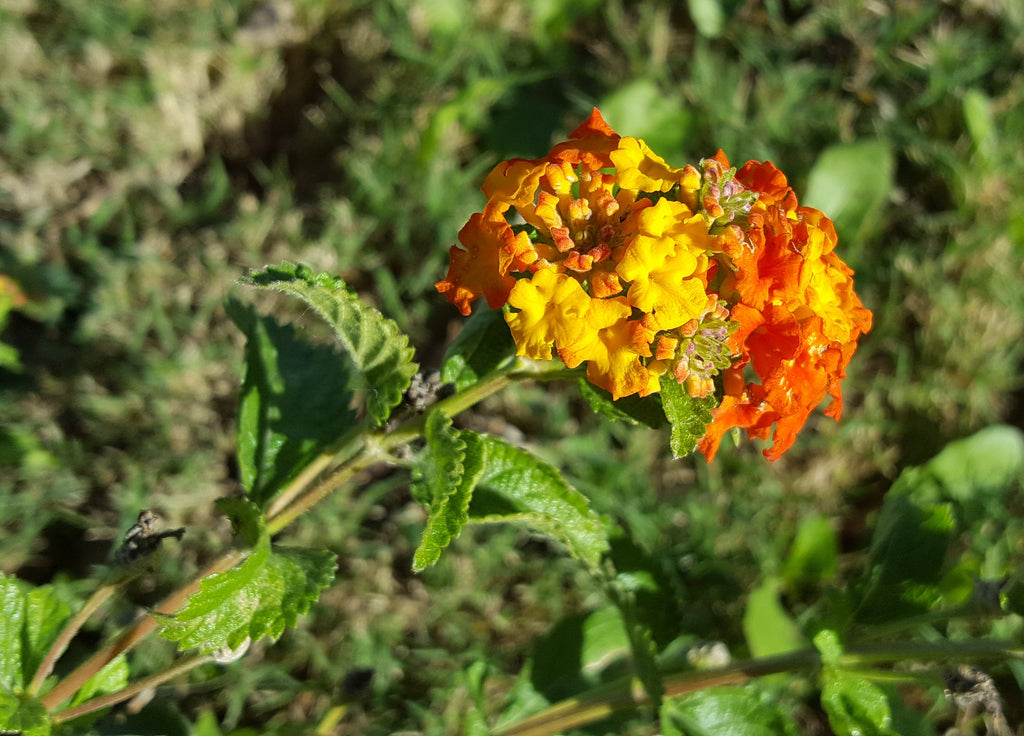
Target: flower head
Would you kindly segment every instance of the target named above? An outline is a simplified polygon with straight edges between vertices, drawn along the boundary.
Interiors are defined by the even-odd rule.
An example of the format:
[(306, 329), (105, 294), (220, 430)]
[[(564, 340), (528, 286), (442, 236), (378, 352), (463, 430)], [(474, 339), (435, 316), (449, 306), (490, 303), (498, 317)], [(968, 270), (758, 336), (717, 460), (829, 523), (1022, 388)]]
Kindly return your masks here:
[(727, 429), (742, 427), (753, 437), (767, 438), (774, 428), (775, 445), (764, 453), (773, 460), (790, 446), (812, 410), (828, 395), (833, 400), (826, 413), (838, 419), (842, 405), (840, 383), (860, 335), (871, 328), (871, 315), (853, 292), (852, 272), (835, 254), (836, 235), (831, 221), (818, 210), (800, 206), (783, 173), (770, 163), (752, 161), (736, 171), (721, 151), (696, 166), (672, 167), (639, 139), (619, 136), (595, 109), (585, 122), (541, 159), (510, 159), (493, 168), (482, 188), (489, 202), (460, 232), (447, 276), (436, 288), (466, 315), (475, 299), (483, 296), (492, 308), (502, 307), (520, 355), (547, 361), (557, 354), (570, 369), (585, 363), (588, 379), (617, 398), (656, 393), (667, 375), (675, 379), (693, 396), (721, 396), (699, 448), (710, 461)]

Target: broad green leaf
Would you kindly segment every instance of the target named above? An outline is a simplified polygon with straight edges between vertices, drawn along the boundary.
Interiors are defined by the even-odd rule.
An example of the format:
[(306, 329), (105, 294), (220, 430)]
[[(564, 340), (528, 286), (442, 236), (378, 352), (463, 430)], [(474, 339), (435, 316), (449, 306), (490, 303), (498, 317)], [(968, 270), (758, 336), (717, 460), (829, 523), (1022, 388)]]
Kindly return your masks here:
[(260, 315), (251, 307), (232, 301), (226, 305), (227, 312), (246, 336), (244, 377), (239, 399), (238, 430), (238, 457), (241, 480), (251, 499), (262, 507), (325, 448), (353, 424), (355, 415), (350, 408), (348, 361), (330, 345), (313, 345), (301, 337), (292, 326), (279, 324), (273, 317)]
[(534, 642), (529, 671), (533, 688), (553, 700), (564, 698), (601, 683), (609, 666), (616, 662), (623, 664), (629, 661), (631, 649), (630, 643), (621, 612), (615, 606), (606, 606), (590, 613), (573, 615), (558, 621), (545, 635)]
[(0, 573), (0, 690), (17, 691), (24, 687), (30, 680), (70, 614), (69, 608), (56, 594), (51, 586), (34, 587), (13, 577), (8, 577)]
[(447, 350), (441, 367), (441, 379), (446, 383), (451, 383), (460, 391), (497, 370), (500, 365), (515, 354), (515, 345), (502, 311), (477, 307), (473, 314), (467, 319), (459, 333)]
[(892, 717), (890, 703), (884, 691), (869, 680), (856, 674), (833, 668), (825, 668), (822, 673), (825, 680), (822, 690), (821, 703), (828, 716), (830, 724), (837, 736), (898, 736), (892, 729)]
[(775, 696), (752, 687), (720, 687), (706, 689), (684, 696), (667, 699), (660, 709), (660, 724), (664, 736), (779, 736), (797, 733), (795, 721), (778, 703)]
[(308, 267), (285, 262), (278, 266), (269, 266), (246, 277), (242, 282), (258, 287), (273, 289), (300, 297), (324, 318), (340, 340), (359, 375), (367, 392), (367, 411), (375, 423), (382, 424), (390, 416), (391, 410), (401, 402), (402, 397), (418, 367), (412, 360), (414, 352), (408, 345), (408, 337), (400, 332), (395, 323), (361, 301), (342, 280), (323, 273), (315, 274)]
[[(1016, 428), (1004, 425), (997, 425), (982, 430), (971, 436), (949, 443), (938, 455), (922, 466), (942, 487), (942, 498), (947, 498), (964, 504), (989, 500), (1000, 506), (1007, 487), (1024, 472), (1024, 435)], [(904, 492), (916, 494), (915, 489), (906, 487)], [(990, 511), (996, 512), (998, 507), (991, 507)]]
[(691, 18), (699, 34), (708, 38), (716, 38), (720, 36), (724, 28), (726, 17), (725, 13), (719, 0), (688, 0), (688, 4)]
[(233, 498), (223, 497), (216, 499), (215, 504), (230, 520), (234, 532), (250, 547), (255, 547), (265, 532), (265, 520), (258, 506), (250, 499), (241, 497)]
[(773, 578), (766, 581), (750, 593), (742, 623), (746, 640), (753, 656), (762, 657), (782, 654), (806, 647), (807, 644), (792, 618), (782, 606), (778, 599), (779, 581)]
[(856, 618), (862, 622), (877, 623), (927, 611), (941, 596), (940, 583), (944, 574), (947, 552), (955, 531), (952, 507), (948, 504), (919, 504), (905, 494), (891, 492), (886, 498), (871, 543), (867, 579), (856, 612)]
[(672, 427), (670, 444), (674, 457), (679, 458), (688, 455), (695, 449), (698, 441), (703, 437), (712, 418), (712, 411), (716, 405), (716, 400), (712, 395), (702, 399), (690, 397), (685, 390), (670, 373), (666, 373), (660, 380), (662, 403), (665, 415)]
[(844, 245), (844, 258), (850, 259), (861, 248), (863, 243), (879, 229), (884, 209), (894, 187), (894, 156), (887, 143), (876, 139), (835, 145), (827, 149), (820, 155), (811, 172), (801, 203), (821, 210), (834, 221), (839, 236)]
[(483, 448), (484, 469), (473, 495), (469, 510), (471, 521), (481, 523), (521, 521), (553, 537), (567, 547), (572, 555), (595, 566), (608, 547), (606, 523), (592, 511), (586, 498), (567, 484), (558, 471), (526, 451), (490, 436), (480, 435)]
[(432, 412), (427, 421), (425, 433), (427, 444), (425, 456), (414, 478), (414, 483), (425, 487), (413, 495), (431, 499), (429, 515), (422, 540), (414, 556), (413, 569), (418, 572), (434, 564), (451, 541), (458, 536), (462, 528), (469, 520), (468, 509), (473, 490), (483, 470), (483, 444), (478, 435), (468, 432), (460, 432), (452, 427), (451, 419), (440, 412)]
[(239, 566), (227, 572), (210, 576), (203, 581), (199, 592), (191, 596), (185, 606), (175, 615), (158, 615), (161, 635), (178, 643), (180, 649), (197, 648), (204, 653), (217, 651), (222, 648), (236, 649), (248, 640), (255, 641), (265, 636), (277, 639), (286, 627), (295, 625), (299, 615), (304, 614), (318, 598), (321, 591), (333, 581), (336, 564), (334, 555), (327, 551), (280, 548), (272, 549), (268, 537), (264, 534), (250, 556)]
[(839, 547), (836, 535), (828, 520), (821, 516), (815, 515), (802, 520), (793, 543), (783, 567), (783, 576), (787, 584), (792, 587), (817, 586), (835, 576), (838, 570), (838, 561)]
[(45, 708), (42, 703), (33, 698), (19, 696), (0, 688), (0, 734), (17, 734), (17, 736), (48, 736), (51, 732), (51, 725)]
[(592, 384), (582, 377), (578, 383), (581, 394), (587, 401), (594, 412), (613, 420), (620, 421), (633, 425), (645, 425), (655, 429), (665, 426), (666, 420), (660, 397), (656, 394), (641, 398), (635, 395), (614, 400), (609, 392)]

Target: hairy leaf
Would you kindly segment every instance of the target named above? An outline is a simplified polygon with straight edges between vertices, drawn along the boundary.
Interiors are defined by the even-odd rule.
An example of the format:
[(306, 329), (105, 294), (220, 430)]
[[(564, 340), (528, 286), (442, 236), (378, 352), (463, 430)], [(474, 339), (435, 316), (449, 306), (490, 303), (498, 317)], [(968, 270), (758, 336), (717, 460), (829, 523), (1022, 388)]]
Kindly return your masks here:
[(567, 484), (558, 471), (526, 451), (493, 437), (480, 435), (484, 450), (485, 466), (471, 501), (469, 512), (471, 522), (498, 522), (521, 521), (553, 537), (567, 547), (572, 555), (594, 566), (609, 547), (605, 522), (592, 511), (586, 498)]
[(504, 362), (515, 354), (515, 345), (501, 310), (477, 308), (464, 324), (461, 330), (446, 352), (441, 369), (441, 379), (446, 383), (454, 383), (456, 390), (461, 390), (493, 372)]
[(797, 733), (795, 721), (778, 703), (775, 695), (750, 687), (720, 687), (706, 689), (684, 696), (668, 699), (663, 704), (660, 710), (660, 725), (665, 736), (717, 736), (724, 733), (733, 736), (783, 736)]
[(324, 318), (340, 340), (359, 375), (367, 392), (367, 412), (378, 425), (387, 420), (393, 408), (401, 402), (402, 397), (418, 367), (412, 360), (414, 352), (408, 345), (408, 337), (400, 332), (395, 323), (361, 301), (342, 280), (323, 273), (316, 274), (308, 267), (285, 262), (278, 266), (270, 266), (248, 275), (242, 282), (258, 287), (274, 289), (300, 297)]
[(583, 378), (578, 383), (581, 394), (595, 412), (615, 421), (620, 421), (633, 425), (643, 425), (653, 428), (665, 427), (666, 421), (660, 397), (656, 394), (644, 397), (633, 395), (614, 400), (609, 392), (592, 384)]
[(161, 635), (178, 643), (180, 649), (197, 648), (204, 653), (217, 651), (222, 648), (236, 649), (248, 640), (255, 641), (265, 636), (277, 639), (286, 627), (295, 625), (299, 615), (304, 614), (319, 597), (320, 592), (333, 581), (336, 563), (334, 555), (327, 551), (280, 548), (272, 549), (268, 537), (264, 534), (250, 556), (239, 566), (227, 572), (210, 576), (203, 581), (199, 592), (191, 596), (185, 606), (175, 615), (158, 615)]
[(696, 398), (690, 397), (682, 386), (676, 381), (672, 375), (667, 373), (660, 380), (662, 403), (665, 415), (672, 427), (671, 433), (670, 446), (675, 457), (679, 458), (687, 455), (694, 450), (700, 438), (704, 436), (708, 424), (712, 418), (712, 411), (716, 405), (714, 397)]
[(414, 485), (421, 487), (413, 495), (430, 499), (429, 506), (430, 512), (421, 543), (414, 554), (413, 569), (418, 572), (436, 563), (443, 551), (469, 520), (468, 509), (473, 490), (483, 470), (483, 449), (481, 439), (472, 433), (455, 430), (449, 417), (440, 412), (432, 412), (427, 421), (425, 433), (427, 447), (414, 478)]
[(251, 499), (262, 507), (310, 461), (353, 424), (355, 414), (350, 408), (350, 370), (347, 359), (329, 345), (313, 345), (302, 338), (294, 329), (237, 302), (229, 302), (226, 306), (228, 313), (246, 336), (244, 377), (239, 399), (238, 434), (238, 457), (241, 480)]

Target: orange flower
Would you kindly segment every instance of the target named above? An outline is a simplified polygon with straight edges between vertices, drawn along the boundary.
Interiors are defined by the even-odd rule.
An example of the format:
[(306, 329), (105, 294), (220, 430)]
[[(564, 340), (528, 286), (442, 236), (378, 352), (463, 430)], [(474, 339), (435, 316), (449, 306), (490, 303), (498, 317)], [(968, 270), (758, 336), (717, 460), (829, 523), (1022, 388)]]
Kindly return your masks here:
[(617, 398), (658, 392), (661, 377), (670, 374), (694, 397), (718, 393), (723, 397), (698, 448), (710, 461), (728, 428), (742, 427), (754, 438), (774, 437), (774, 446), (764, 453), (773, 460), (788, 448), (811, 412), (827, 395), (833, 399), (825, 413), (838, 419), (842, 406), (840, 384), (859, 337), (871, 327), (871, 316), (853, 292), (852, 271), (835, 255), (836, 233), (830, 220), (817, 210), (800, 206), (783, 173), (770, 163), (752, 161), (735, 171), (721, 150), (698, 166), (671, 167), (640, 139), (618, 136), (595, 109), (587, 120), (543, 158), (506, 160), (493, 169), (482, 185), (488, 204), (459, 232), (459, 246), (452, 247), (449, 275), (436, 286), (464, 314), (470, 314), (473, 301), (483, 296), (492, 308), (503, 307), (519, 355), (547, 361), (556, 353), (570, 369), (586, 363), (587, 378)]

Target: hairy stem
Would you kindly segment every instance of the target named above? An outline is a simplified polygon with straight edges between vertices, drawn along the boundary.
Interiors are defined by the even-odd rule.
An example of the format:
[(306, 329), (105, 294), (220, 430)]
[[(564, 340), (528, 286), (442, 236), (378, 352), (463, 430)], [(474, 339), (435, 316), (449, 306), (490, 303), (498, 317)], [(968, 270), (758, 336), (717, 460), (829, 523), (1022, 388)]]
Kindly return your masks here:
[(203, 664), (213, 661), (213, 657), (209, 655), (198, 655), (179, 661), (164, 671), (145, 678), (119, 691), (99, 697), (58, 713), (51, 716), (52, 722), (57, 723), (68, 721), (117, 704), (126, 700), (145, 690), (158, 686)]

